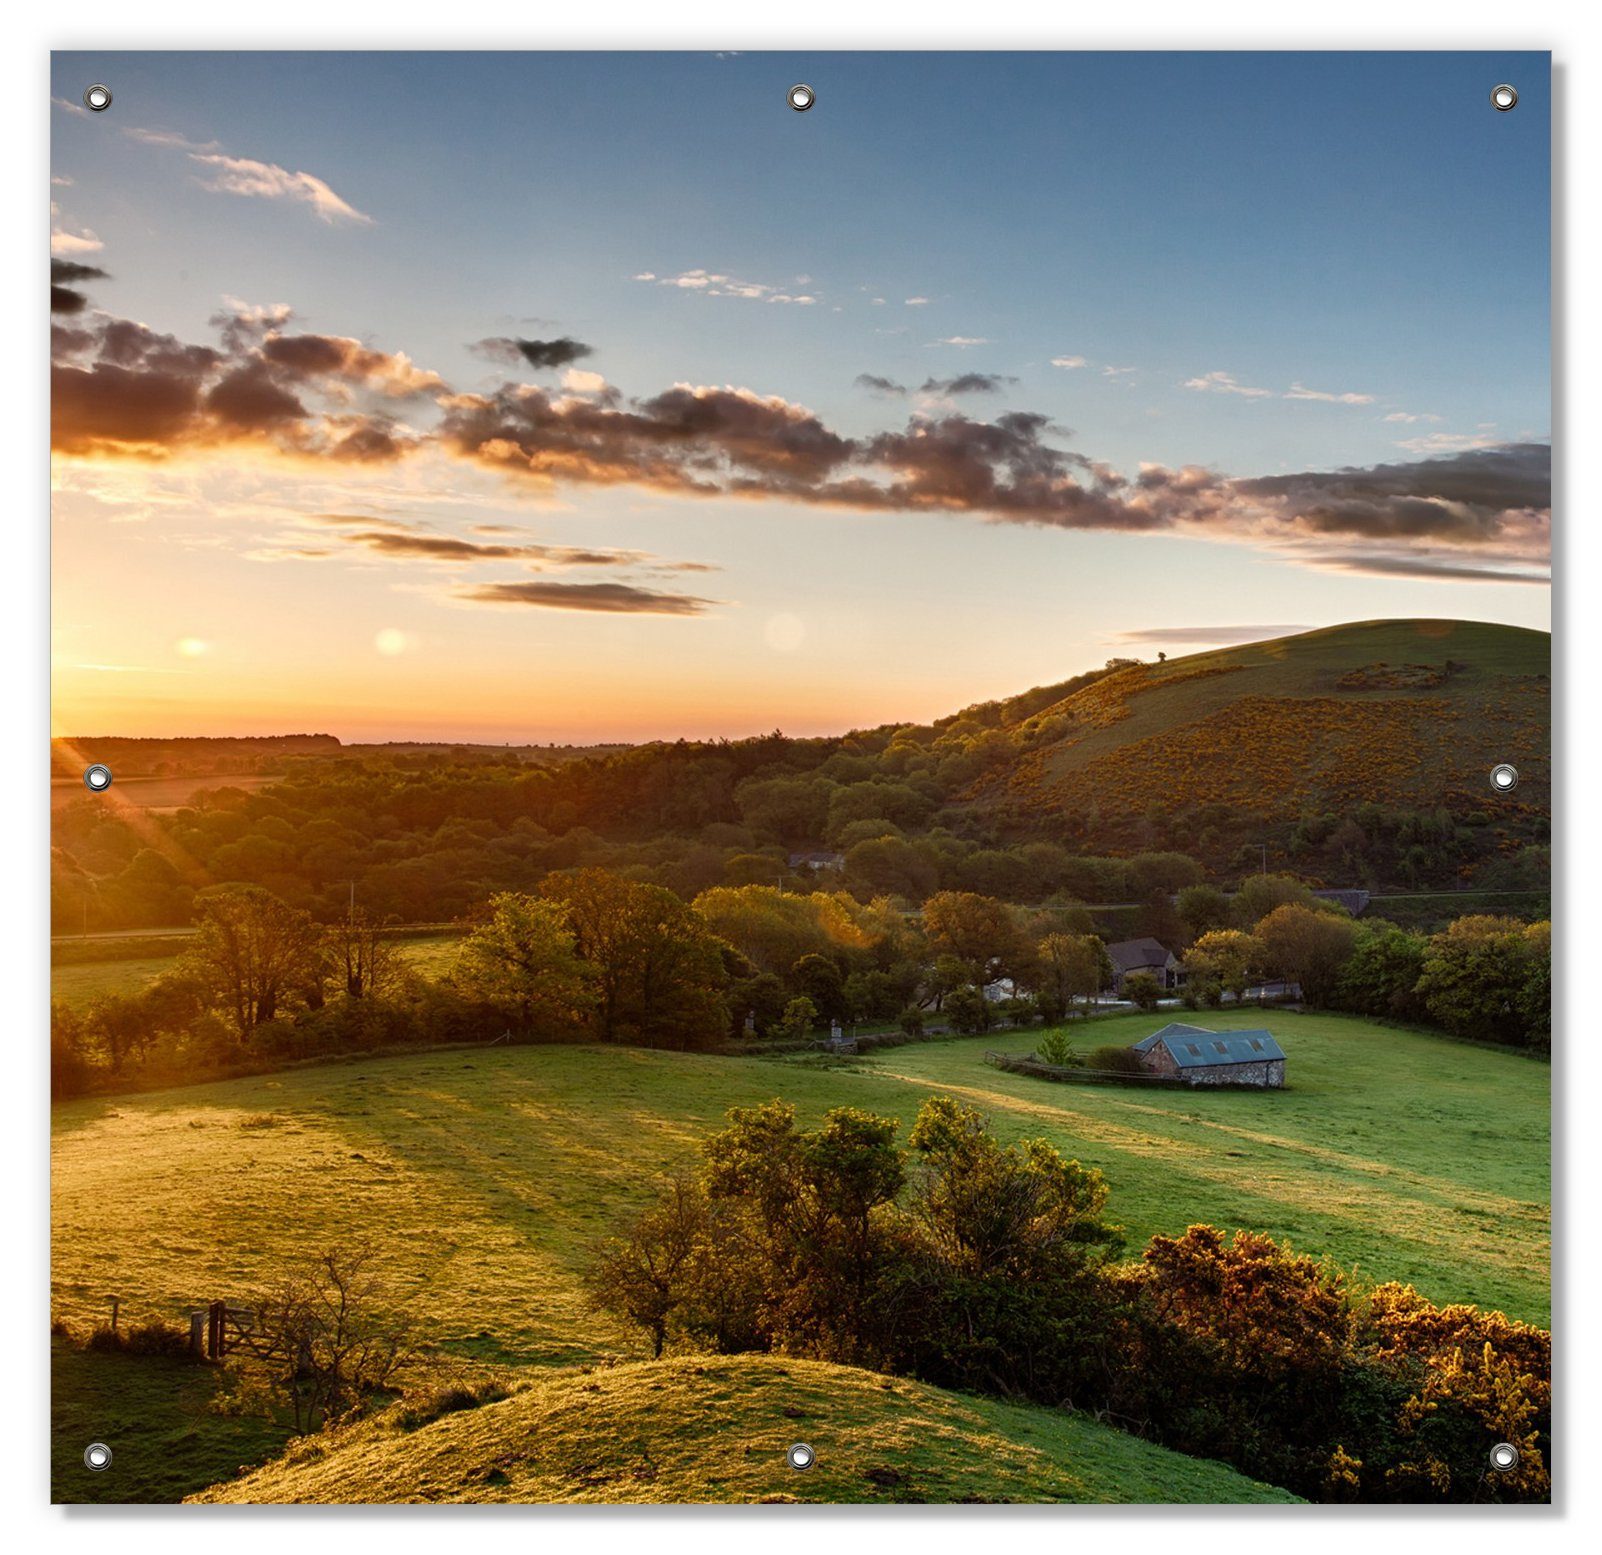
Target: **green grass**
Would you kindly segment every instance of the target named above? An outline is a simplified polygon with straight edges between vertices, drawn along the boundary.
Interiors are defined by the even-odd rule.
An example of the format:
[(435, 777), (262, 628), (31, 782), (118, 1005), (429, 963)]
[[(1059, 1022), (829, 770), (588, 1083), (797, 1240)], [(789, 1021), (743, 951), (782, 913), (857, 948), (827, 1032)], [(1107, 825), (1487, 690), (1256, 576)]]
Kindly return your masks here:
[[(505, 1400), (443, 1416), (410, 1432), (386, 1418), (292, 1450), (283, 1461), (193, 1498), (205, 1501), (331, 1503), (462, 1502), (745, 1502), (874, 1503), (916, 1501), (1227, 1503), (1293, 1501), (1289, 1494), (1250, 1480), (1222, 1465), (1182, 1456), (1067, 1412), (1018, 1407), (850, 1368), (769, 1356), (674, 1358), (601, 1369), (565, 1370), (528, 1384)], [(813, 1446), (817, 1463), (806, 1473), (789, 1469), (783, 1454), (797, 1440)]]
[[(901, 1047), (826, 1070), (791, 1058), (749, 1059), (579, 1047), (514, 1047), (377, 1058), (56, 1107), (52, 1118), (53, 1308), (81, 1328), (104, 1320), (110, 1293), (123, 1297), (123, 1321), (174, 1320), (213, 1298), (239, 1299), (310, 1251), (371, 1240), (388, 1299), (407, 1308), (442, 1365), (557, 1367), (641, 1355), (640, 1338), (588, 1309), (579, 1277), (596, 1244), (645, 1200), (656, 1172), (689, 1162), (729, 1107), (785, 1095), (807, 1123), (846, 1103), (911, 1120), (927, 1095), (952, 1092), (982, 1109), (1003, 1138), (1043, 1137), (1109, 1176), (1112, 1212), (1136, 1252), (1146, 1237), (1201, 1221), (1259, 1229), (1358, 1269), (1365, 1279), (1406, 1279), (1437, 1301), (1470, 1301), (1544, 1324), (1549, 1318), (1549, 1067), (1528, 1058), (1338, 1016), (1245, 1011), (1194, 1016), (1201, 1025), (1270, 1025), (1287, 1050), (1289, 1088), (1280, 1092), (1155, 1091), (1053, 1084), (987, 1067), (985, 1048), (1027, 1051), (1039, 1033), (1023, 1031)], [(160, 1396), (153, 1363), (90, 1355), (58, 1381), (57, 1444), (71, 1459), (109, 1400), (125, 1425), (144, 1418), (146, 1396), (111, 1375), (99, 1384), (83, 1367), (151, 1367), (150, 1436), (161, 1441), (190, 1427), (207, 1445), (215, 1423)], [(1134, 1040), (1165, 1017), (1106, 1018), (1077, 1033), (1081, 1046)], [(149, 1499), (167, 1499), (185, 1466), (155, 1461)], [(230, 1444), (227, 1467), (261, 1460)], [(535, 1499), (556, 1481), (525, 1487)]]
[[(58, 1339), (52, 1341), (53, 1432), (51, 1446), (52, 1501), (62, 1503), (172, 1502), (234, 1474), (242, 1464), (257, 1464), (281, 1449), (288, 1432), (263, 1419), (221, 1417), (211, 1407), (224, 1380), (219, 1370), (166, 1358), (88, 1351)], [(83, 1462), (84, 1447), (99, 1440), (112, 1448), (113, 1460), (108, 1470), (90, 1471)]]
[[(54, 1300), (73, 1321), (102, 1319), (106, 1293), (122, 1294), (128, 1315), (175, 1317), (204, 1300), (236, 1296), (306, 1249), (365, 1236), (377, 1242), (396, 1297), (415, 1297), (432, 1339), (464, 1355), (560, 1363), (632, 1349), (633, 1341), (586, 1313), (577, 1277), (593, 1244), (643, 1201), (656, 1172), (687, 1162), (729, 1108), (784, 1094), (810, 1122), (834, 1105), (855, 1104), (911, 1121), (924, 1097), (945, 1090), (980, 1106), (1003, 1137), (1042, 1136), (1109, 1176), (1112, 1212), (1133, 1242), (1198, 1221), (1261, 1229), (1382, 1279), (1408, 1279), (1434, 1299), (1478, 1302), (1536, 1322), (1549, 1316), (1549, 1068), (1530, 1059), (1335, 1015), (1267, 1015), (1287, 1050), (1290, 1088), (1282, 1092), (1158, 1092), (1056, 1085), (986, 1067), (985, 1047), (1028, 1049), (1035, 1035), (1023, 1032), (895, 1048), (847, 1067), (821, 1070), (791, 1062), (578, 1047), (512, 1048), (390, 1057), (58, 1106), (53, 1117)], [(1155, 1016), (1097, 1020), (1081, 1042), (1126, 1042), (1159, 1024)], [(1203, 1018), (1222, 1027), (1264, 1021), (1246, 1011)]]

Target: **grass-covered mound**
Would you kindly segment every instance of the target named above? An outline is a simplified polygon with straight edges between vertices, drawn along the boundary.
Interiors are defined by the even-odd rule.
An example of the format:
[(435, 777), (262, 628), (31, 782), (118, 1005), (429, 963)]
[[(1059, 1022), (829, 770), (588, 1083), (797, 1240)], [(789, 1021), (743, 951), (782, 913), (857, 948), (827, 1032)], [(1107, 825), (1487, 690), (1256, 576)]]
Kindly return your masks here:
[[(419, 1426), (416, 1409), (402, 1405), (365, 1424), (293, 1447), (280, 1461), (190, 1498), (199, 1501), (257, 1503), (538, 1502), (815, 1502), (970, 1501), (1202, 1503), (1285, 1502), (1296, 1499), (1218, 1464), (1184, 1457), (1073, 1414), (964, 1396), (854, 1368), (773, 1356), (685, 1357), (551, 1373), (499, 1401), (450, 1412)], [(800, 1440), (814, 1447), (817, 1464), (804, 1473), (787, 1466), (785, 1449)]]

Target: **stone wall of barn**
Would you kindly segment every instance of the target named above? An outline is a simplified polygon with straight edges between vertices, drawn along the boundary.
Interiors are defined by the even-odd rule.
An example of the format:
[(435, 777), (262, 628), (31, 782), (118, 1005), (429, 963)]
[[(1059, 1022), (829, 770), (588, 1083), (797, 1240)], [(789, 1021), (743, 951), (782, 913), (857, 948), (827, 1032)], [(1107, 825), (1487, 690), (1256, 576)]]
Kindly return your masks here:
[(1189, 1067), (1178, 1070), (1179, 1077), (1189, 1084), (1213, 1086), (1222, 1085), (1246, 1085), (1264, 1087), (1281, 1087), (1284, 1083), (1284, 1060), (1266, 1060), (1253, 1062)]

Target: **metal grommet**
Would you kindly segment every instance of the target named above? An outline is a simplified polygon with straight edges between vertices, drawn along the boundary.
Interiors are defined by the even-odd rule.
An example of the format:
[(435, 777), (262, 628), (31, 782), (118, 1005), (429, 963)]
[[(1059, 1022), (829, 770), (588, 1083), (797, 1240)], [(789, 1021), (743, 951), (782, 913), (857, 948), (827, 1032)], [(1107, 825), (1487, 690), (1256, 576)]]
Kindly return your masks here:
[(113, 775), (109, 767), (97, 763), (89, 766), (83, 774), (83, 782), (93, 792), (103, 792), (112, 785)]
[(1506, 1442), (1499, 1442), (1490, 1449), (1489, 1460), (1492, 1468), (1500, 1472), (1509, 1471), (1517, 1465), (1520, 1456), (1518, 1450), (1513, 1444)]
[(1491, 769), (1489, 779), (1492, 789), (1499, 793), (1509, 793), (1518, 785), (1519, 777), (1516, 768), (1508, 763), (1499, 763)]
[(786, 1451), (786, 1460), (792, 1469), (802, 1471), (810, 1469), (815, 1464), (815, 1455), (813, 1449), (807, 1443), (794, 1443)]
[(86, 107), (95, 112), (101, 112), (108, 108), (113, 100), (111, 90), (103, 84), (98, 83), (88, 86), (83, 95), (83, 101)]
[(1494, 108), (1502, 112), (1511, 111), (1518, 103), (1518, 94), (1516, 90), (1511, 84), (1502, 83), (1493, 87), (1490, 100)]
[(797, 83), (789, 89), (786, 100), (793, 109), (799, 112), (807, 111), (814, 105), (816, 98), (814, 90), (806, 83)]
[(92, 1471), (100, 1472), (109, 1468), (112, 1461), (112, 1452), (109, 1446), (101, 1442), (92, 1442), (84, 1449), (83, 1458), (85, 1466)]

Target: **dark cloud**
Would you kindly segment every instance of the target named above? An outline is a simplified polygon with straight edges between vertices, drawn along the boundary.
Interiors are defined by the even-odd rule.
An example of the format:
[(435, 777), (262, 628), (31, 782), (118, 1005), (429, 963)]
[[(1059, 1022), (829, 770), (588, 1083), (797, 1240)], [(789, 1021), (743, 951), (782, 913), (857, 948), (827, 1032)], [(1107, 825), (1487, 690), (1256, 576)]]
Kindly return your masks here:
[(375, 404), (445, 386), (434, 374), (420, 372), (403, 356), (373, 351), (340, 337), (282, 336), (275, 329), (287, 309), (218, 317), (223, 349), (188, 343), (129, 320), (99, 317), (90, 325), (56, 325), (52, 332), (52, 448), (68, 455), (159, 458), (188, 449), (217, 449), (246, 442), (306, 457), (373, 464), (395, 460), (417, 444), (420, 436), (381, 410), (349, 409), (359, 389), (371, 389)]
[(1550, 584), (1550, 573), (1545, 571), (1513, 570), (1492, 565), (1478, 566), (1462, 560), (1432, 555), (1419, 556), (1350, 554), (1318, 557), (1315, 564), (1327, 569), (1379, 576), (1399, 576), (1426, 580), (1510, 583)]
[(688, 616), (703, 614), (715, 601), (684, 594), (668, 593), (623, 583), (574, 584), (533, 580), (484, 584), (457, 592), (457, 598), (476, 603), (509, 604), (612, 614), (646, 614)]
[(854, 380), (856, 386), (878, 394), (900, 396), (904, 396), (907, 392), (906, 386), (887, 377), (874, 374), (862, 373)]
[(51, 259), (51, 313), (56, 314), (77, 314), (85, 309), (88, 299), (85, 293), (77, 289), (77, 283), (107, 278), (107, 272), (98, 267), (64, 259)]
[(341, 537), (348, 542), (386, 556), (453, 562), (520, 560), (563, 566), (610, 566), (634, 564), (652, 559), (643, 552), (539, 544), (474, 541), (394, 527), (355, 532)]
[(500, 336), (485, 338), (475, 343), (474, 349), (486, 356), (516, 365), (526, 364), (536, 369), (547, 370), (567, 366), (593, 354), (592, 347), (568, 336), (545, 340)]
[(969, 394), (997, 393), (1004, 387), (1018, 382), (1017, 378), (996, 374), (970, 372), (943, 379), (930, 377), (922, 384), (920, 392), (955, 396)]

